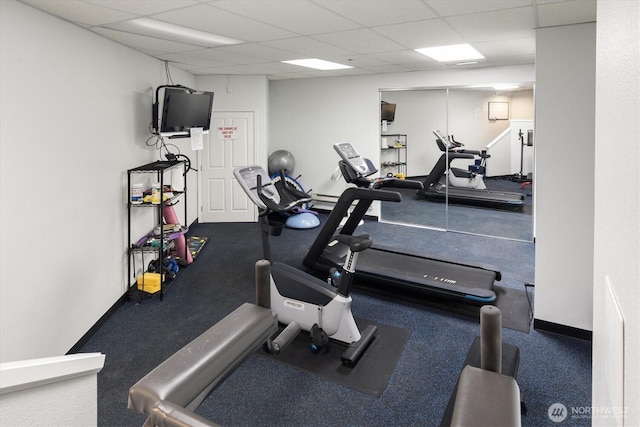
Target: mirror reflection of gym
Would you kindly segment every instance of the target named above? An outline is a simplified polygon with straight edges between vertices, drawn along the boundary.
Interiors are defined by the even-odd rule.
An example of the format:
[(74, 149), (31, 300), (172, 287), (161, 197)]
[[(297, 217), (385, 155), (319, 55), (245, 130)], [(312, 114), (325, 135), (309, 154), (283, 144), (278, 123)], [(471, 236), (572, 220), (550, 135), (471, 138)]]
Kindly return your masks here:
[[(408, 192), (403, 193), (403, 208), (382, 203), (381, 221), (527, 241), (533, 241), (533, 125), (534, 107), (532, 86), (515, 90), (497, 90), (493, 88), (461, 88), (394, 90), (380, 90), (380, 101), (397, 104), (394, 121), (387, 123), (385, 131), (381, 125), (381, 135), (406, 134), (407, 177), (424, 180), (444, 153), (433, 132), (438, 130), (455, 142), (464, 144), (461, 149), (471, 152), (486, 152), (487, 158), (483, 160), (479, 157), (446, 159), (452, 163), (442, 178), (442, 183), (452, 188), (453, 172), (471, 172), (469, 186), (476, 184), (489, 190), (523, 193), (523, 206), (514, 209), (471, 203), (461, 203), (448, 197), (442, 202), (429, 201)], [(381, 149), (387, 138), (381, 137)], [(384, 155), (384, 148), (381, 152), (381, 163)]]

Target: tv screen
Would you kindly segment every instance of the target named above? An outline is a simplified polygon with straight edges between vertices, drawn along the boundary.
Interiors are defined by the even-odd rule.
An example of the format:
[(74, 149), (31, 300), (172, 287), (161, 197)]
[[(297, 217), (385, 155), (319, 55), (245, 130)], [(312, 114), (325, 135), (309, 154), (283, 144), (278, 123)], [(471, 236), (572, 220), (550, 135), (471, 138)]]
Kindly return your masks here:
[(396, 104), (389, 103), (382, 100), (381, 105), (381, 121), (393, 122), (395, 117)]
[(160, 133), (162, 134), (175, 135), (177, 134), (188, 135), (191, 128), (203, 128), (204, 131), (208, 131), (210, 126), (214, 94), (213, 92), (200, 92), (177, 88), (166, 88), (164, 92)]

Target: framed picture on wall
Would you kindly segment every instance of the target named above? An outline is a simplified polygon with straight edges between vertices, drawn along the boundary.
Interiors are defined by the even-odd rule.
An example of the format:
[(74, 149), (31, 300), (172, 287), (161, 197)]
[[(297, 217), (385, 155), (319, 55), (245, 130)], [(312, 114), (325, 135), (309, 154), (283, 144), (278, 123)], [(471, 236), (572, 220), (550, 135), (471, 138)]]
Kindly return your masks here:
[(488, 119), (492, 121), (499, 120), (509, 120), (509, 102), (493, 102), (489, 101), (488, 104)]

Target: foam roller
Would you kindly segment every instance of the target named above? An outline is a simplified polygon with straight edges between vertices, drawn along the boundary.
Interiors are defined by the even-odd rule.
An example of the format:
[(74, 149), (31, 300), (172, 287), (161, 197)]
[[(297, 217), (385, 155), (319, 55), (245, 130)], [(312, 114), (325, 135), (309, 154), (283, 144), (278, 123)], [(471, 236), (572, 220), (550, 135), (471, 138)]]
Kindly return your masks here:
[(270, 308), (270, 282), (271, 278), (270, 273), (270, 262), (266, 260), (258, 260), (255, 265), (256, 291), (256, 304), (266, 308)]
[[(185, 234), (181, 234), (174, 238), (174, 242), (177, 255), (182, 258), (185, 258), (184, 261), (187, 265), (193, 263), (193, 258), (190, 250), (188, 250), (187, 245)], [(178, 217), (172, 205), (165, 205), (163, 208), (163, 216), (166, 224), (179, 224), (180, 222)]]
[(480, 316), (480, 326), (481, 332), (480, 336), (481, 358), (481, 368), (485, 370), (501, 373), (502, 363), (502, 334), (501, 312), (499, 308), (491, 305), (485, 305), (481, 307)]

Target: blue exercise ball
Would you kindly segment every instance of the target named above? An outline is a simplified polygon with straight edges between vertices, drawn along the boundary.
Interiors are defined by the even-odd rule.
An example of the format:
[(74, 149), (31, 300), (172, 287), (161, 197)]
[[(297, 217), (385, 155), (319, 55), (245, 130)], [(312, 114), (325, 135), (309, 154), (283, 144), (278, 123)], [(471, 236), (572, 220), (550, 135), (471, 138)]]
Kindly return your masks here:
[(277, 150), (270, 155), (268, 159), (268, 169), (269, 175), (279, 174), (282, 169), (286, 175), (293, 175), (295, 168), (295, 159), (293, 155), (289, 152), (285, 150)]

